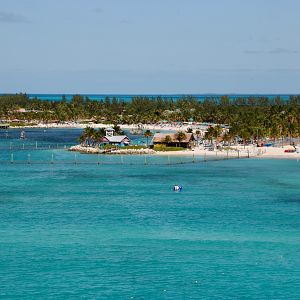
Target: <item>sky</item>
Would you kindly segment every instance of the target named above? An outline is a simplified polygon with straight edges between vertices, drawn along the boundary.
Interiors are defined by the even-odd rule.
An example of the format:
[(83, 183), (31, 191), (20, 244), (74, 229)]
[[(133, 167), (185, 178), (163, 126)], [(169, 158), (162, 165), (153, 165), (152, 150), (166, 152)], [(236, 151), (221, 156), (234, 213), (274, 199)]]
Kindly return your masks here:
[(14, 93), (18, 92), (37, 93), (141, 94), (202, 94), (211, 93), (230, 94), (234, 93), (257, 94), (300, 94), (300, 0), (294, 0), (0, 0), (0, 93)]

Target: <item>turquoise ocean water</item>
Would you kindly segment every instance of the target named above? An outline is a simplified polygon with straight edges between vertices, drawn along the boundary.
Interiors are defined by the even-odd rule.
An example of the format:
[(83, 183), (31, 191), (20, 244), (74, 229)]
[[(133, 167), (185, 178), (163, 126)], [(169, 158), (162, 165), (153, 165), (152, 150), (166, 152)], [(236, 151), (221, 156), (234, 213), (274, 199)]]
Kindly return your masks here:
[[(0, 130), (0, 228), (0, 299), (269, 299), (300, 299), (300, 163), (295, 160), (276, 160), (250, 159), (215, 161), (203, 163), (170, 165), (163, 163), (164, 158), (153, 158), (148, 165), (128, 163), (141, 161), (143, 157), (125, 157), (125, 164), (2, 164), (14, 153), (16, 161), (23, 159), (30, 153), (32, 160), (49, 160), (53, 153), (56, 161), (72, 161), (75, 155), (62, 149), (54, 149), (57, 144), (75, 143), (79, 130), (32, 130), (27, 133), (24, 150), (15, 150), (24, 142), (18, 140), (18, 131), (9, 131), (9, 138)], [(52, 145), (51, 150), (33, 150), (36, 139), (39, 145)], [(171, 187), (176, 183), (183, 185), (183, 193), (174, 193)], [(94, 161), (96, 156), (78, 156), (78, 161)], [(104, 161), (119, 160), (115, 157), (99, 158)], [(161, 164), (154, 165), (157, 159)]]

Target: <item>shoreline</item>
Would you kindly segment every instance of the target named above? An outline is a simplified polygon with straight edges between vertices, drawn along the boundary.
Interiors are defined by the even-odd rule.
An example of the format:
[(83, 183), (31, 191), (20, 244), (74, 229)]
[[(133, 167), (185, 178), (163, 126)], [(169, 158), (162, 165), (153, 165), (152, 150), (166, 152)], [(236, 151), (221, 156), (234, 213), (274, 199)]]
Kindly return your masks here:
[[(228, 157), (232, 158), (240, 156), (241, 157), (248, 157), (248, 150), (249, 152), (249, 157), (252, 158), (283, 159), (300, 159), (300, 152), (288, 153), (284, 152), (284, 147), (256, 147), (251, 145), (245, 147), (240, 145), (238, 146), (230, 146), (231, 150), (228, 151)], [(227, 156), (227, 151), (223, 150), (209, 151), (197, 148), (193, 150), (169, 151), (152, 151), (151, 153), (140, 151), (142, 153), (135, 153), (138, 154), (147, 154), (165, 156), (214, 156)], [(41, 124), (29, 126), (20, 126), (10, 127), (10, 129), (31, 128), (36, 128), (45, 129), (49, 128), (54, 129), (83, 129), (87, 127), (98, 128), (105, 128), (110, 127), (114, 124), (82, 124), (73, 122), (75, 123), (61, 124), (52, 123), (46, 124)], [(181, 130), (184, 131), (191, 127), (197, 128), (201, 125), (186, 125), (154, 124), (148, 125), (143, 123), (143, 128), (146, 130), (151, 130), (177, 131)], [(137, 128), (137, 124), (120, 124), (121, 129), (132, 129)], [(84, 153), (102, 153), (98, 150), (94, 151), (90, 149), (90, 151), (82, 150), (72, 150)], [(111, 153), (114, 154), (128, 154), (122, 150), (121, 153)], [(129, 154), (135, 154), (131, 150)]]
[[(103, 128), (108, 128), (114, 126), (114, 124), (105, 124), (101, 123), (97, 124), (86, 124), (71, 122), (72, 123), (64, 124), (58, 124), (54, 123), (44, 124), (31, 125), (19, 126), (12, 126), (8, 128), (10, 129), (35, 128), (48, 129), (46, 128), (65, 129), (83, 129), (87, 127), (96, 128), (94, 129)], [(183, 125), (179, 125), (161, 124), (163, 125), (157, 124), (143, 124), (143, 129), (148, 130), (157, 130), (176, 131), (180, 130), (184, 131), (191, 127), (196, 128), (202, 126), (193, 124), (189, 125), (185, 124)], [(136, 129), (138, 126), (138, 124), (121, 124), (119, 125), (121, 129)]]
[(225, 150), (209, 151), (201, 149), (188, 150), (172, 151), (155, 151), (149, 148), (143, 149), (121, 149), (115, 150), (111, 152), (107, 152), (103, 150), (92, 147), (88, 147), (77, 145), (68, 149), (69, 151), (73, 151), (78, 152), (84, 154), (92, 154), (115, 155), (143, 155), (166, 156), (207, 157), (224, 158), (237, 158), (235, 159), (244, 158), (271, 159), (292, 159), (296, 160), (300, 159), (300, 153), (295, 152), (293, 153), (285, 153), (283, 148), (273, 148), (267, 147), (257, 148), (250, 146), (241, 149), (241, 147), (237, 147), (230, 150)]

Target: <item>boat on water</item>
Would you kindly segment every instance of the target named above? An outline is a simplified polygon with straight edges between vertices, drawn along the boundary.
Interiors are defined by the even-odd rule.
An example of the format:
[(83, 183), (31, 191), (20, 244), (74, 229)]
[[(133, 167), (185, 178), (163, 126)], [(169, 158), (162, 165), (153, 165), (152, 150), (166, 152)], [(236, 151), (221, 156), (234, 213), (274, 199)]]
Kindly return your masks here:
[(20, 139), (25, 139), (26, 137), (25, 131), (21, 131), (20, 135)]

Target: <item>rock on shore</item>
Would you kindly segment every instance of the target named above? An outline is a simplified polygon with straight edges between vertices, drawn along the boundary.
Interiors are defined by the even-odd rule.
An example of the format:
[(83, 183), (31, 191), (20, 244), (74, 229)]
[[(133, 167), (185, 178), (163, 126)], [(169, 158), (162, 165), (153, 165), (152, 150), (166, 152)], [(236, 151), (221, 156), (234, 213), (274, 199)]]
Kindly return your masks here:
[(110, 149), (101, 149), (94, 147), (88, 147), (80, 145), (76, 145), (69, 148), (69, 151), (74, 151), (82, 153), (95, 154), (117, 154), (128, 155), (133, 154), (131, 155), (144, 154), (155, 154), (156, 152), (154, 150), (146, 148), (140, 149), (114, 149), (116, 150)]
[(112, 151), (108, 153), (110, 154), (155, 154), (156, 152), (154, 150), (145, 148), (146, 149), (124, 149), (112, 150)]
[(80, 145), (74, 145), (76, 146), (71, 146), (69, 149), (69, 151), (74, 151), (78, 152), (83, 153), (95, 154), (104, 153), (104, 150), (98, 148), (92, 147), (88, 147)]

